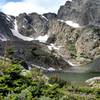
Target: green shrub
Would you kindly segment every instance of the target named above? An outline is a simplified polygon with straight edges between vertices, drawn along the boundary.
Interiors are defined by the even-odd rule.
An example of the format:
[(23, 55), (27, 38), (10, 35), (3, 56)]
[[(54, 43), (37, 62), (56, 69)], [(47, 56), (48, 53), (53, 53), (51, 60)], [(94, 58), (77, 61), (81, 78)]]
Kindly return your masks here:
[(67, 44), (67, 49), (69, 52), (71, 56), (71, 57), (75, 59), (77, 56), (76, 57), (77, 53), (76, 50), (75, 43), (73, 43), (71, 42)]
[(53, 76), (49, 78), (49, 83), (52, 84), (59, 84), (60, 87), (63, 87), (66, 83), (67, 82), (63, 80), (59, 77), (57, 76)]

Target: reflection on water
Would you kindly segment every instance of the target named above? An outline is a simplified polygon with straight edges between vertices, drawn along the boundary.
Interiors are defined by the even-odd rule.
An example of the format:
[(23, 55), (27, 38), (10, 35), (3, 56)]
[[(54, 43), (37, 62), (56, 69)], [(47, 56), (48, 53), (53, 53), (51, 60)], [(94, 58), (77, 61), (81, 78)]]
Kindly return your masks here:
[(84, 83), (87, 79), (95, 77), (100, 76), (100, 73), (81, 73), (67, 72), (43, 72), (49, 77), (54, 76), (54, 75), (58, 76), (62, 79), (64, 80), (73, 82), (78, 83)]
[(97, 59), (93, 61), (88, 64), (77, 67), (75, 66), (76, 67), (71, 67), (71, 68), (66, 70), (66, 72), (47, 72), (49, 71), (45, 72), (44, 73), (49, 77), (56, 75), (60, 77), (60, 78), (64, 80), (73, 82), (78, 83), (83, 83), (87, 80), (91, 78), (100, 76), (100, 58)]

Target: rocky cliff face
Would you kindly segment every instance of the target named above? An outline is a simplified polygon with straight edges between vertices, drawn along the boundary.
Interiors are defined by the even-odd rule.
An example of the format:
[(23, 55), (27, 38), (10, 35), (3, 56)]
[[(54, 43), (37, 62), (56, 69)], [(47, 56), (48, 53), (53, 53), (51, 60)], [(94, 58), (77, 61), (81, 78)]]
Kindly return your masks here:
[[(17, 16), (18, 17), (10, 16), (6, 15), (2, 13), (0, 13), (0, 34), (1, 46), (4, 41), (12, 41), (10, 42), (18, 48), (15, 49), (21, 48), (22, 45), (22, 49), (26, 48), (26, 47), (25, 43), (28, 44), (35, 46), (34, 41), (35, 43), (36, 41), (38, 50), (36, 48), (34, 49), (30, 48), (36, 53), (32, 53), (35, 55), (38, 55), (38, 58), (31, 62), (37, 62), (37, 64), (46, 66), (50, 66), (46, 64), (45, 63), (46, 58), (51, 64), (54, 60), (53, 66), (57, 66), (59, 69), (59, 66), (63, 65), (62, 63), (60, 64), (60, 60), (63, 61), (64, 65), (65, 66), (69, 66), (68, 63), (64, 63), (64, 62), (69, 61), (73, 62), (71, 63), (82, 64), (87, 63), (100, 57), (100, 36), (99, 17), (100, 15), (99, 10), (100, 4), (99, 0), (73, 0), (71, 1), (66, 1), (65, 5), (61, 6), (59, 10), (58, 9), (58, 14), (50, 13), (46, 13), (42, 15), (35, 13), (28, 14), (24, 13)], [(40, 44), (44, 44), (41, 47), (41, 48), (45, 46), (46, 47), (42, 51), (43, 55), (40, 53)], [(47, 59), (46, 55), (50, 55), (49, 59)], [(54, 55), (59, 55), (55, 59)], [(45, 49), (46, 49), (50, 53), (45, 52)], [(61, 58), (59, 61), (59, 57), (61, 57)], [(14, 40), (15, 41), (17, 42), (15, 44)], [(19, 46), (16, 45), (20, 44), (19, 45)], [(58, 61), (57, 62), (57, 63), (54, 62)]]
[(8, 28), (12, 27), (12, 23), (11, 23), (6, 19), (8, 18), (4, 13), (0, 13), (0, 40), (5, 41), (7, 39), (11, 39), (12, 35), (10, 29)]
[(100, 7), (100, 1), (98, 0), (74, 0), (70, 1), (66, 1), (65, 5), (61, 6), (59, 10), (58, 11), (58, 18), (65, 20), (71, 20), (75, 22), (80, 23), (80, 25), (91, 25), (91, 24), (93, 25), (100, 26), (100, 18), (99, 20), (100, 14), (100, 9), (99, 11)]
[(83, 4), (84, 1), (82, 0), (73, 0), (71, 1), (66, 1), (65, 5), (61, 6), (59, 10), (58, 11), (58, 18), (66, 21), (69, 20), (76, 22), (78, 22), (80, 17), (81, 12), (81, 8)]

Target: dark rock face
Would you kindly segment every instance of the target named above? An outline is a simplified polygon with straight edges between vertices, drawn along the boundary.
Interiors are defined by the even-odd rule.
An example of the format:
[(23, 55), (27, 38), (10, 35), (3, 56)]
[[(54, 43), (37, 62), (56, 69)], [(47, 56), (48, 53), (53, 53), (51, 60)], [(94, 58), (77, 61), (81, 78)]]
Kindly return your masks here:
[(93, 25), (100, 26), (100, 18), (99, 20), (100, 16), (100, 1), (98, 0), (72, 0), (72, 2), (70, 1), (66, 1), (66, 4), (60, 7), (60, 9), (58, 11), (58, 18), (65, 20), (72, 20), (72, 21), (80, 23), (80, 25), (91, 25), (91, 24)]
[(24, 13), (22, 14), (21, 14), (16, 18), (18, 22), (18, 29), (20, 33), (26, 36), (31, 36), (36, 37), (40, 35), (43, 35), (47, 32), (48, 28), (48, 24), (47, 20), (40, 15), (36, 13), (32, 13), (28, 15)]
[(66, 21), (67, 20), (71, 20), (75, 22), (77, 22), (78, 18), (79, 20), (80, 8), (79, 9), (81, 2), (80, 0), (74, 0), (76, 1), (73, 0), (72, 2), (70, 1), (66, 1), (65, 5), (61, 6), (59, 10), (58, 11), (58, 18), (61, 19), (62, 19)]
[(32, 20), (32, 25), (34, 28), (37, 34), (40, 33), (42, 35), (43, 35), (47, 32), (48, 28), (48, 23), (46, 19), (40, 15), (39, 15), (35, 13), (31, 13), (33, 14), (29, 14), (29, 15)]
[[(11, 23), (6, 19), (7, 17), (4, 13), (0, 12), (0, 37), (1, 39), (0, 40), (4, 40), (9, 39), (13, 37), (11, 32), (9, 28), (10, 28), (10, 25)], [(13, 25), (11, 25), (11, 26), (12, 26)]]
[(48, 38), (47, 43), (48, 44), (55, 43), (56, 41), (56, 36), (57, 35), (53, 34)]
[(34, 35), (36, 33), (32, 25), (31, 24), (32, 20), (26, 13), (22, 13), (24, 14), (21, 14), (16, 18), (18, 27), (19, 34), (20, 32), (22, 35), (29, 36)]
[(57, 15), (54, 13), (46, 13), (42, 15), (45, 16), (48, 20), (52, 20), (55, 19), (53, 20), (57, 19)]
[[(12, 48), (14, 49), (14, 53), (12, 55), (12, 59), (16, 59), (21, 60), (21, 63), (19, 63), (27, 69), (29, 68), (26, 66), (31, 64), (46, 68), (47, 70), (50, 67), (54, 68), (58, 70), (61, 69), (63, 70), (68, 68), (71, 67), (62, 57), (51, 51), (50, 51), (46, 45), (42, 43), (40, 43), (36, 41), (27, 42), (23, 41), (13, 41), (13, 42), (12, 44), (9, 40), (7, 43), (7, 46), (6, 43), (7, 42), (0, 42), (1, 47), (2, 46), (0, 49), (0, 56), (2, 53), (2, 57), (4, 54), (4, 49), (6, 44), (7, 49), (8, 48)], [(1, 49), (2, 47), (2, 52), (1, 54)]]
[(80, 24), (85, 25), (89, 25), (87, 24), (91, 25), (92, 24), (93, 25), (100, 26), (100, 0), (87, 0), (84, 4), (81, 9), (82, 9), (81, 12), (82, 10), (80, 20)]

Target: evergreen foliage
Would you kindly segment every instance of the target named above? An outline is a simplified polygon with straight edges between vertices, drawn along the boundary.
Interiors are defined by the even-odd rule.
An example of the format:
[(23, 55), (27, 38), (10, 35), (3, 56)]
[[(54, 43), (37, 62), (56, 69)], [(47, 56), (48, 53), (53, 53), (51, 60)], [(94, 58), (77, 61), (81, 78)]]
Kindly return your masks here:
[[(0, 71), (2, 71), (2, 74), (0, 74), (0, 100), (99, 100), (100, 98), (100, 89), (96, 88), (91, 88), (87, 86), (75, 85), (74, 83), (74, 85), (70, 83), (60, 79), (59, 77), (55, 76), (52, 77), (48, 79), (40, 70), (36, 69), (34, 69), (30, 70), (32, 71), (26, 70), (19, 64), (13, 64), (9, 63), (7, 67), (1, 68), (4, 69)], [(0, 66), (2, 66), (1, 64)]]

